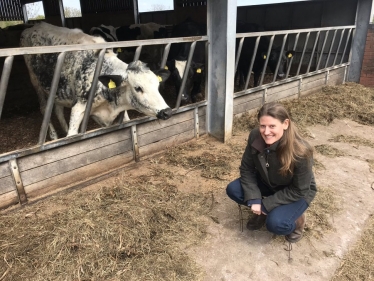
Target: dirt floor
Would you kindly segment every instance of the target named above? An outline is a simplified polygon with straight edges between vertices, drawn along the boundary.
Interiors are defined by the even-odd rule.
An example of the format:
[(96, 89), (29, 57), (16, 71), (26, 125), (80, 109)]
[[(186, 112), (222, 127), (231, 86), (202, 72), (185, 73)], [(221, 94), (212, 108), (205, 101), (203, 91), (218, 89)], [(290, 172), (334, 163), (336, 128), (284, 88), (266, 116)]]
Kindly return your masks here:
[[(242, 221), (237, 205), (225, 195), (225, 186), (240, 175), (238, 169), (248, 135), (248, 130), (235, 130), (231, 140), (224, 144), (211, 137), (206, 136), (145, 159), (118, 171), (115, 176), (85, 188), (60, 194), (13, 212), (4, 212), (0, 218), (0, 280), (202, 280), (207, 281), (278, 280), (374, 280), (372, 261), (366, 262), (369, 268), (355, 275), (345, 271), (350, 253), (363, 238), (364, 229), (373, 220), (374, 198), (374, 126), (361, 124), (346, 118), (335, 119), (328, 125), (319, 124), (307, 126), (302, 129), (316, 150), (315, 159), (315, 174), (319, 192), (307, 212), (307, 222), (304, 238), (289, 249), (284, 237), (274, 236), (264, 228), (258, 231), (249, 231), (244, 228), (248, 215), (244, 207)], [(142, 232), (149, 229), (145, 236), (154, 241), (155, 237), (164, 238), (164, 244), (142, 244)], [(126, 249), (125, 253), (110, 255), (111, 264), (107, 266), (108, 256), (102, 248)], [(132, 192), (140, 191), (136, 198), (131, 193), (121, 194), (124, 185)], [(107, 245), (99, 241), (99, 236), (104, 236), (105, 243), (113, 239), (114, 243)], [(97, 203), (104, 209), (103, 214), (93, 207)], [(134, 262), (152, 255), (139, 266)], [(73, 222), (80, 223), (79, 227), (73, 229)], [(125, 232), (132, 229), (134, 237)], [(346, 89), (350, 91), (355, 88), (350, 85)], [(165, 193), (167, 198), (157, 197)], [(129, 216), (132, 223), (124, 220)], [(142, 221), (136, 215), (146, 218)], [(107, 228), (112, 221), (115, 225)]]

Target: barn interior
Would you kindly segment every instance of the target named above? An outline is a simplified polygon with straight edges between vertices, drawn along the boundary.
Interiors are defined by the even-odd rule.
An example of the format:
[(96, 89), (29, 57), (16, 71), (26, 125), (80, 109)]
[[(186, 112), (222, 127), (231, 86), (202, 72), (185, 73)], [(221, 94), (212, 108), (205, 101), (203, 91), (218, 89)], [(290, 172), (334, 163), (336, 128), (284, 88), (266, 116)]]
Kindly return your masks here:
[[(2, 0), (0, 8), (0, 21), (20, 21), (20, 24), (0, 29), (0, 135), (2, 144), (0, 148), (0, 208), (29, 201), (49, 193), (74, 186), (88, 179), (93, 180), (100, 177), (95, 171), (116, 169), (166, 148), (208, 134), (223, 142), (232, 137), (233, 118), (256, 108), (268, 101), (296, 98), (318, 92), (326, 85), (337, 85), (350, 81), (359, 82), (371, 8), (372, 0), (312, 0), (260, 5), (237, 6), (237, 0), (215, 0), (202, 1), (188, 0), (175, 0), (171, 10), (138, 13), (138, 1), (92, 1), (80, 0), (81, 17), (65, 17), (62, 0), (42, 0), (45, 19), (31, 20), (27, 18), (25, 5), (35, 2), (31, 0)], [(26, 48), (20, 48), (19, 41), (23, 30), (39, 21), (44, 21), (53, 25), (80, 29), (87, 33), (94, 27), (102, 25), (122, 26), (138, 23), (154, 22), (171, 28), (187, 19), (206, 26), (207, 35), (176, 38), (170, 38), (114, 42), (106, 42), (100, 48), (130, 47), (156, 44), (165, 45), (186, 42), (206, 42), (206, 73), (201, 97), (196, 102), (179, 106), (180, 97), (173, 91), (169, 106), (173, 108), (173, 117), (163, 122), (145, 116), (104, 128), (98, 128), (95, 123), (88, 123), (88, 129), (74, 136), (65, 137), (52, 141), (46, 138), (49, 116), (44, 121), (39, 109), (38, 97), (31, 84), (23, 56), (30, 51)], [(279, 79), (264, 65), (259, 84), (254, 87), (252, 68), (248, 68), (247, 84), (242, 88), (237, 86), (235, 81), (237, 43), (244, 38), (252, 36), (256, 38), (265, 37), (277, 47), (293, 50), (294, 54), (288, 61), (286, 79)], [(235, 29), (239, 23), (254, 24), (262, 31), (237, 33)], [(79, 45), (59, 47), (59, 52), (82, 50)], [(33, 52), (52, 52), (50, 46), (44, 46)], [(271, 48), (269, 47), (263, 59), (268, 60)]]

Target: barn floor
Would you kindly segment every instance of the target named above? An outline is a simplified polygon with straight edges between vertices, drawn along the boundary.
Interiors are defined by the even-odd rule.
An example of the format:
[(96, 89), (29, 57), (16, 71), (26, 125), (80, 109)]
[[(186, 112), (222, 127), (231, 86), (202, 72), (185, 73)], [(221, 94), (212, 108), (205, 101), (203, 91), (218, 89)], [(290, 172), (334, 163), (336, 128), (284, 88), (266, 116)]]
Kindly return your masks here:
[[(210, 281), (223, 280), (314, 280), (330, 280), (341, 263), (343, 257), (359, 238), (374, 207), (374, 194), (371, 186), (374, 179), (374, 171), (369, 169), (369, 161), (374, 159), (374, 148), (370, 147), (330, 141), (331, 137), (342, 133), (363, 138), (374, 135), (374, 128), (361, 125), (349, 120), (337, 120), (327, 127), (321, 125), (307, 128), (313, 137), (310, 141), (314, 145), (329, 145), (341, 151), (344, 156), (330, 157), (317, 153), (316, 158), (319, 167), (326, 167), (316, 169), (316, 180), (320, 189), (328, 189), (333, 192), (335, 205), (338, 211), (332, 215), (327, 212), (328, 218), (334, 229), (320, 233), (318, 224), (308, 222), (304, 239), (294, 245), (290, 255), (283, 237), (275, 237), (264, 229), (257, 231), (240, 230), (238, 206), (225, 196), (225, 187), (229, 181), (237, 177), (241, 151), (246, 144), (247, 132), (237, 133), (227, 145), (207, 136), (188, 144), (197, 146), (199, 150), (183, 151), (184, 157), (195, 155), (209, 155), (216, 150), (218, 156), (229, 149), (234, 149), (238, 157), (232, 160), (231, 165), (232, 169), (219, 178), (204, 176), (198, 166), (187, 169), (177, 165), (171, 165), (164, 161), (164, 153), (145, 159), (124, 171), (119, 171), (116, 176), (80, 190), (67, 194), (66, 202), (82, 196), (86, 192), (90, 193), (105, 186), (114, 186), (122, 176), (134, 179), (149, 176), (149, 172), (157, 170), (174, 174), (173, 182), (181, 192), (200, 194), (199, 193), (212, 192), (214, 200), (214, 207), (205, 221), (207, 225), (207, 237), (201, 242), (183, 249), (198, 265), (203, 272), (200, 280)], [(47, 199), (37, 208), (38, 212), (52, 215), (55, 210), (60, 210), (61, 206), (56, 206), (54, 201), (49, 204)], [(26, 208), (23, 212), (29, 216), (32, 210)]]
[[(178, 246), (197, 266), (199, 273), (185, 272), (181, 274), (181, 265), (171, 270), (171, 275), (157, 275), (161, 268), (147, 269), (148, 273), (138, 272), (137, 278), (129, 278), (125, 280), (202, 280), (206, 281), (277, 280), (332, 280), (371, 280), (359, 278), (347, 279), (337, 275), (348, 253), (360, 239), (368, 222), (373, 221), (374, 197), (374, 144), (372, 138), (374, 134), (374, 127), (362, 125), (348, 119), (340, 120), (336, 119), (328, 126), (319, 125), (306, 127), (310, 142), (315, 148), (319, 147), (315, 156), (315, 174), (319, 192), (307, 212), (307, 224), (304, 238), (293, 246), (289, 252), (284, 237), (275, 236), (263, 229), (252, 232), (245, 229), (241, 231), (238, 206), (225, 195), (225, 187), (232, 180), (238, 177), (241, 156), (247, 141), (248, 132), (236, 131), (230, 141), (224, 144), (206, 135), (199, 139), (141, 160), (114, 173), (112, 177), (92, 185), (57, 196), (58, 201), (53, 197), (23, 208), (13, 220), (12, 213), (5, 213), (0, 222), (0, 229), (3, 225), (3, 236), (0, 240), (0, 256), (4, 256), (4, 262), (0, 259), (0, 280), (10, 280), (18, 274), (32, 274), (36, 272), (33, 267), (27, 267), (29, 255), (35, 268), (39, 268), (40, 276), (28, 280), (42, 280), (46, 276), (41, 267), (42, 262), (46, 262), (50, 268), (56, 266), (49, 260), (40, 261), (40, 267), (37, 258), (31, 256), (32, 251), (26, 255), (23, 249), (17, 258), (11, 259), (13, 243), (5, 239), (6, 235), (15, 239), (13, 233), (19, 233), (18, 241), (23, 239), (22, 230), (34, 239), (41, 239), (48, 249), (52, 245), (57, 248), (57, 239), (50, 242), (39, 233), (33, 236), (32, 231), (44, 219), (53, 225), (62, 221), (64, 210), (74, 213), (83, 213), (74, 219), (84, 222), (91, 220), (88, 215), (96, 212), (90, 202), (91, 198), (102, 200), (98, 190), (105, 188), (113, 188), (116, 196), (116, 188), (123, 179), (136, 183), (146, 183), (145, 190), (150, 182), (163, 191), (172, 185), (181, 193), (202, 196), (208, 194), (210, 208), (209, 212), (192, 213), (202, 218), (205, 229), (196, 224), (204, 235), (197, 240), (190, 241), (190, 234), (183, 234), (188, 221), (177, 221), (182, 232), (173, 228), (171, 220), (161, 227), (174, 231), (178, 237)], [(72, 258), (78, 253), (80, 263), (90, 263), (83, 255), (86, 249), (91, 255), (93, 251), (84, 247), (88, 243), (83, 235), (80, 241), (75, 240)], [(61, 260), (62, 267), (57, 268), (69, 274), (68, 263), (72, 263), (73, 268), (77, 268), (75, 260), (68, 260), (58, 248), (56, 253), (48, 253), (56, 258), (54, 262)], [(129, 254), (122, 265), (118, 264), (112, 266), (118, 272), (105, 280), (122, 280), (121, 274), (125, 274), (125, 269), (119, 271), (118, 267), (132, 266)], [(146, 192), (140, 196), (139, 208), (146, 202), (145, 208), (154, 211), (161, 206), (161, 202), (150, 202), (141, 197), (150, 195)], [(118, 211), (111, 208), (114, 197), (107, 202), (103, 201), (102, 206), (106, 206), (108, 217), (115, 221), (119, 219), (114, 214)], [(340, 135), (356, 140), (368, 140), (368, 143), (353, 141), (339, 141), (332, 139)], [(68, 279), (79, 279), (79, 274), (87, 274), (83, 267), (77, 274), (68, 275)], [(65, 280), (63, 275), (57, 274), (54, 280)], [(248, 216), (244, 209), (244, 227)], [(64, 226), (56, 227), (55, 231), (63, 231)], [(95, 234), (91, 232), (90, 237), (95, 240)], [(104, 280), (96, 278), (86, 279), (81, 280)], [(71, 240), (71, 235), (61, 239)], [(181, 209), (185, 203), (176, 207)], [(80, 235), (72, 233), (74, 238)], [(29, 252), (31, 246), (26, 246)], [(97, 274), (92, 268), (92, 274)], [(18, 230), (16, 224), (21, 225)], [(132, 202), (135, 206), (139, 203)]]

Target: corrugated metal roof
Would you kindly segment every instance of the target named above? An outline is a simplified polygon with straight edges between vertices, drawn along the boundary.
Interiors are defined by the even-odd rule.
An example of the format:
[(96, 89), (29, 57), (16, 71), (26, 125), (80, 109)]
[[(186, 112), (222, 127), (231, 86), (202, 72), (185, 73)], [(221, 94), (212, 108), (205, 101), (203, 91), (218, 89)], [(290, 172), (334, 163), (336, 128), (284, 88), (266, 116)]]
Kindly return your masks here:
[(105, 12), (112, 12), (124, 10), (133, 10), (133, 1), (131, 0), (108, 0), (104, 1), (98, 0), (81, 0), (81, 8), (82, 14), (88, 13)]

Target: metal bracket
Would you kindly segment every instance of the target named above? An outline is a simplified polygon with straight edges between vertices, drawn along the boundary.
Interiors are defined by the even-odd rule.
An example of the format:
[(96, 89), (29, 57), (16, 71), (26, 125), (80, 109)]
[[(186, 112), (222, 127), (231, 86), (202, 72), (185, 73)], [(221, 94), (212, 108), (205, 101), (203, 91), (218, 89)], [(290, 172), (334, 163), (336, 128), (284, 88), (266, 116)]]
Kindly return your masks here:
[(298, 98), (302, 97), (301, 96), (302, 86), (302, 78), (299, 79), (298, 92)]
[(329, 77), (329, 71), (328, 69), (325, 73), (325, 85), (329, 84), (328, 83)]
[(267, 101), (267, 90), (269, 89), (265, 88), (267, 89), (264, 89), (263, 97), (262, 104), (263, 106)]
[(134, 125), (132, 126), (131, 127), (132, 143), (133, 145), (134, 159), (136, 162), (140, 162), (139, 149), (137, 137), (136, 125)]
[(11, 173), (12, 173), (14, 182), (16, 186), (16, 189), (20, 204), (22, 205), (26, 203), (27, 203), (27, 199), (26, 195), (22, 181), (18, 166), (16, 159), (13, 159), (9, 161), (9, 166)]
[(195, 138), (199, 138), (199, 122), (198, 107), (195, 107), (194, 109), (194, 113), (195, 129)]

